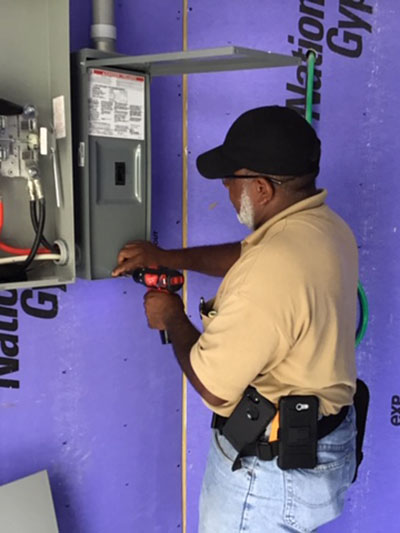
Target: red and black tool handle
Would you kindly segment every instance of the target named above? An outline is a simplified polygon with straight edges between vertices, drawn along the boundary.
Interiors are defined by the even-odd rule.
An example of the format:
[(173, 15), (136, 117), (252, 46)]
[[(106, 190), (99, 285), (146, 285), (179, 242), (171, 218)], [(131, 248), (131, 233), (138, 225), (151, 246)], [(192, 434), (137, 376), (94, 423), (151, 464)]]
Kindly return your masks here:
[[(138, 283), (142, 284), (150, 290), (158, 290), (172, 293), (180, 290), (184, 283), (184, 277), (182, 273), (176, 270), (174, 270), (161, 266), (159, 267), (145, 267), (136, 269), (132, 274), (133, 280)], [(169, 339), (167, 331), (160, 331), (160, 335), (162, 344), (170, 344), (171, 342)]]

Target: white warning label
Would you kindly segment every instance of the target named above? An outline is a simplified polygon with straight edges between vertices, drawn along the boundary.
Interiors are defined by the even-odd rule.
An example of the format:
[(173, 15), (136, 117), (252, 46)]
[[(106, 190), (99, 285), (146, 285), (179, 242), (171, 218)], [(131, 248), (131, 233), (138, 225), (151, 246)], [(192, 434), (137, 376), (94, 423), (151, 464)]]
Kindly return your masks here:
[(100, 69), (90, 69), (89, 74), (89, 135), (107, 137), (144, 140), (145, 124), (145, 77)]

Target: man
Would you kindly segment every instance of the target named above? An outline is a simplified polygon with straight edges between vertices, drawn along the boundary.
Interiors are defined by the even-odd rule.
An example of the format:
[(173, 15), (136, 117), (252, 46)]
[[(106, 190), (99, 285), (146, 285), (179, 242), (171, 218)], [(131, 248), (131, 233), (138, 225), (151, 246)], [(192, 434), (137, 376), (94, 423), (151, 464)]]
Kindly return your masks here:
[[(152, 291), (144, 297), (149, 327), (168, 331), (178, 361), (184, 373), (210, 409), (219, 416), (214, 431), (201, 496), (199, 529), (201, 533), (272, 532), (309, 532), (340, 515), (346, 491), (355, 473), (355, 427), (353, 401), (356, 379), (354, 350), (358, 269), (357, 248), (353, 235), (345, 222), (325, 205), (326, 191), (317, 189), (315, 183), (319, 170), (320, 142), (311, 126), (298, 113), (286, 108), (274, 106), (253, 109), (240, 116), (231, 127), (222, 145), (197, 157), (197, 168), (205, 178), (222, 180), (240, 220), (253, 231), (242, 243), (166, 251), (144, 242), (127, 245), (120, 253), (114, 275), (119, 275), (138, 267), (156, 264), (224, 277), (215, 299), (202, 307), (204, 331), (201, 335), (186, 317), (180, 297)], [(282, 401), (293, 396), (315, 397), (318, 407), (315, 414), (319, 437), (317, 463), (314, 467), (301, 468), (296, 454), (294, 467), (285, 467), (284, 455), (293, 443), (308, 442), (313, 432), (312, 420), (301, 436), (295, 422), (289, 428), (289, 448), (280, 448), (287, 421)], [(278, 417), (267, 419), (262, 435), (249, 448), (239, 450), (224, 430), (226, 419), (246, 401), (249, 385), (274, 408), (280, 408), (281, 432), (277, 433)], [(260, 449), (260, 444), (271, 451), (268, 458)], [(321, 427), (328, 421), (328, 427), (321, 435)], [(308, 409), (311, 403), (298, 403)]]

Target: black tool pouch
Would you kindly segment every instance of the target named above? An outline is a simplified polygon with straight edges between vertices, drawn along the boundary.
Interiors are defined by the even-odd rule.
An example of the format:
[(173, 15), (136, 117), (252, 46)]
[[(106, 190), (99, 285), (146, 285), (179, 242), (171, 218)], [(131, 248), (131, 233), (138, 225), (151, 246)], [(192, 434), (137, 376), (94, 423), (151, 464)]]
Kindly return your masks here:
[(357, 379), (357, 386), (356, 393), (354, 397), (354, 404), (356, 415), (357, 436), (356, 441), (356, 471), (352, 482), (354, 483), (357, 477), (359, 467), (363, 459), (363, 453), (362, 449), (365, 432), (370, 395), (369, 394), (369, 390), (366, 384), (361, 380)]
[(260, 437), (277, 412), (274, 404), (258, 393), (254, 387), (249, 386), (245, 391), (243, 397), (230, 416), (226, 421), (221, 431), (223, 435), (238, 452), (238, 455), (233, 463), (232, 470), (234, 471), (241, 467), (240, 455), (245, 446), (256, 441)]
[(302, 468), (314, 468), (317, 464), (318, 421), (319, 399), (315, 396), (287, 396), (282, 398), (279, 403), (280, 420), (279, 435), (279, 446), (278, 465), (282, 470)]

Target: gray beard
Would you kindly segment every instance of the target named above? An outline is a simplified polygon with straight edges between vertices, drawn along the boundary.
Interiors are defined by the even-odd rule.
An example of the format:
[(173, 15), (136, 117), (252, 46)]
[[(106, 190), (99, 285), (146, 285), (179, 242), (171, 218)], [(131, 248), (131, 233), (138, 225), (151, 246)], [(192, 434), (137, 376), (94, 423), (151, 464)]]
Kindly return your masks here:
[(236, 215), (240, 223), (246, 225), (249, 229), (254, 230), (254, 209), (247, 191), (247, 187), (244, 187), (241, 196), (240, 212)]

